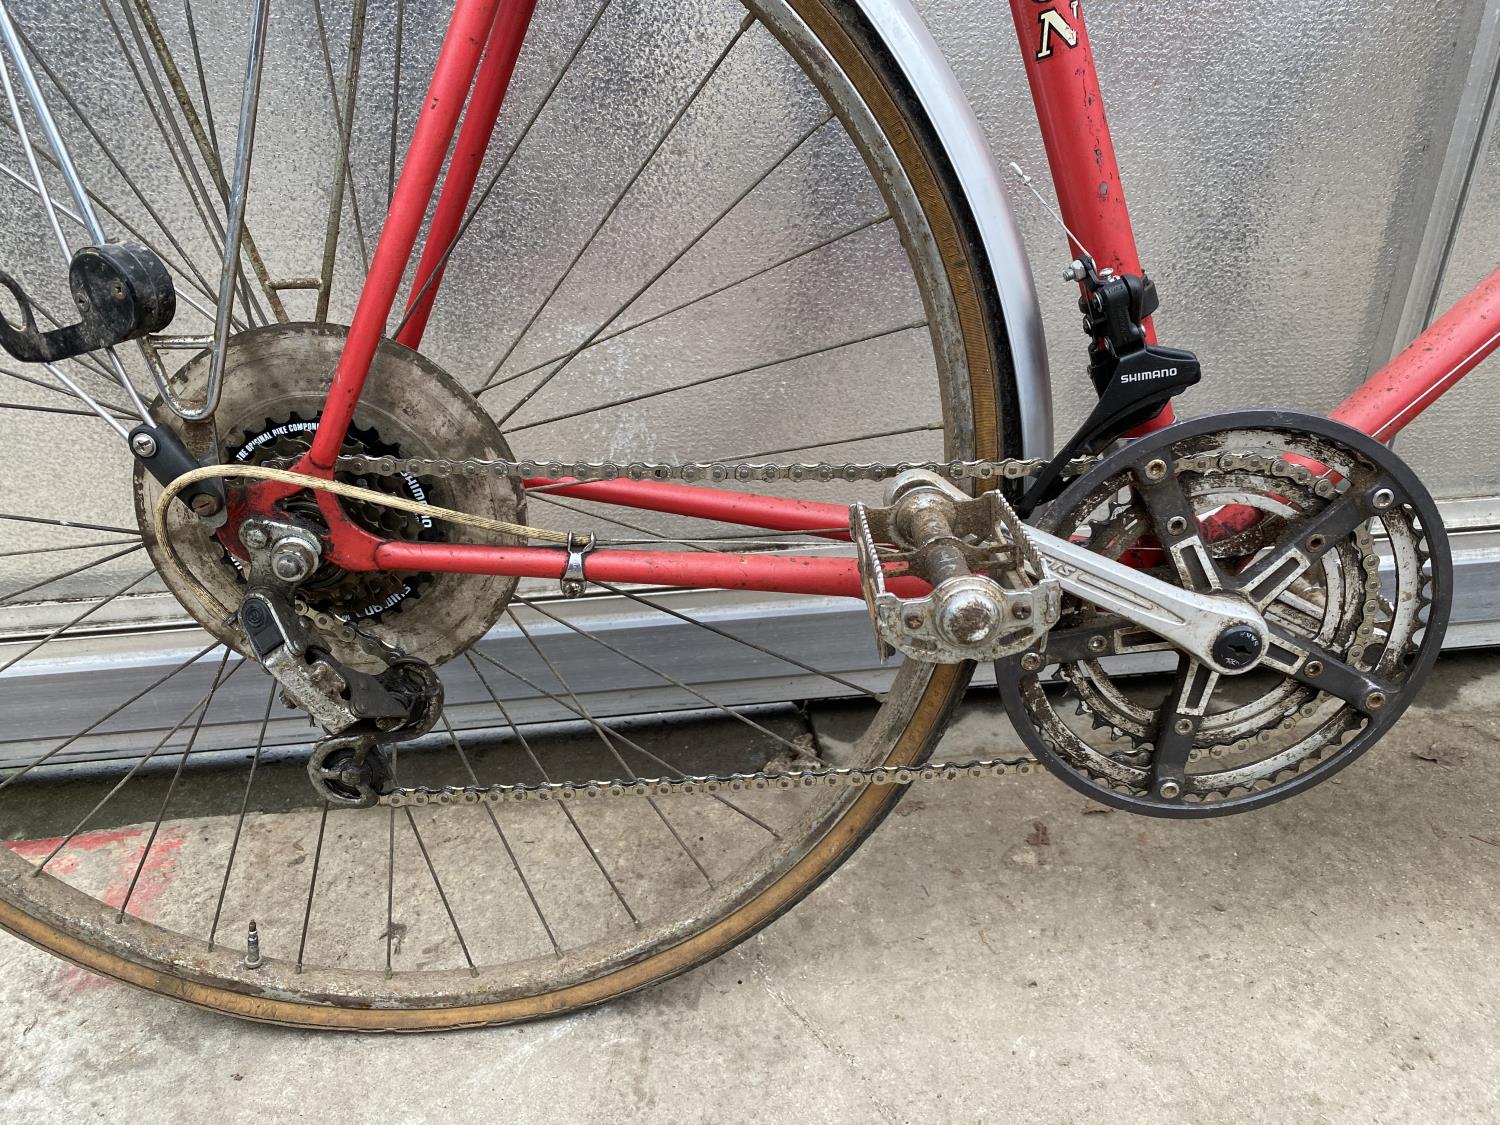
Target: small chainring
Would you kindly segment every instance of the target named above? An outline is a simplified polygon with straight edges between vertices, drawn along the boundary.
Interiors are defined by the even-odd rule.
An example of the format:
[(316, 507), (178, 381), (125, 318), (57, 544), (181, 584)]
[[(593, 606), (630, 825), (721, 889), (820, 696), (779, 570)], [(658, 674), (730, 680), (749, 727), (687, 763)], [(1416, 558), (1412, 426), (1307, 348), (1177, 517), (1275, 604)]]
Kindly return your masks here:
[[(1218, 816), (1263, 806), (1323, 781), (1363, 753), (1393, 724), (1414, 697), (1440, 649), (1452, 595), (1452, 564), (1436, 506), (1415, 476), (1388, 448), (1346, 427), (1317, 417), (1262, 411), (1216, 416), (1169, 428), (1124, 447), (1075, 482), (1035, 520), (1042, 529), (1201, 592), (1240, 592), (1260, 607), (1268, 622), (1304, 650), (1302, 662), (1214, 680), (1201, 714), (1178, 714), (1179, 688), (1192, 663), (1155, 637), (1107, 618), (1082, 601), (1065, 599), (1063, 620), (1050, 639), (1055, 659), (1005, 661), (996, 667), (1006, 709), (1033, 754), (1067, 783), (1103, 803), (1150, 815), (1181, 818)], [(1137, 485), (1144, 465), (1165, 462), (1197, 528), (1169, 527), (1164, 506), (1147, 503)], [(1159, 544), (1200, 535), (1218, 572), (1212, 577), (1173, 567)], [(1378, 706), (1340, 696), (1329, 684), (1379, 683)], [(1175, 662), (1179, 678), (1163, 693), (1162, 679), (1137, 673), (1170, 670)], [(1391, 561), (1383, 576), (1375, 543), (1383, 540)], [(1056, 666), (1061, 687), (1044, 687), (1047, 666)], [(1165, 785), (1167, 758), (1177, 763)]]

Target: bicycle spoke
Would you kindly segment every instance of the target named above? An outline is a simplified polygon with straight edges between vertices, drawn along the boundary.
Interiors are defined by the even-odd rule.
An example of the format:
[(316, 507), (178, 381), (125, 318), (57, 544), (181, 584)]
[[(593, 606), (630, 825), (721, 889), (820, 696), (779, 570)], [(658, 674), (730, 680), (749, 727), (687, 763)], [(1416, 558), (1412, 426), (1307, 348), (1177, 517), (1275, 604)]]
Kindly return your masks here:
[(0, 513), (0, 521), (9, 521), (119, 534), (138, 539), (141, 533), (135, 529), (66, 520)]
[[(231, 186), (227, 180), (217, 142), (206, 130), (159, 26), (149, 0), (122, 0), (122, 8), (126, 2), (133, 6), (152, 43), (156, 57), (173, 91), (174, 97), (193, 136), (201, 159), (207, 168), (226, 210), (232, 215)], [(288, 317), (251, 233), (246, 228), (237, 237), (243, 240), (244, 250), (274, 316), (280, 322), (286, 322)], [(238, 286), (244, 293), (247, 304), (254, 308), (262, 320), (266, 319), (263, 311), (251, 304), (249, 282), (236, 254), (234, 267)], [(231, 217), (229, 225), (231, 230), (235, 225)]]
[(55, 628), (22, 652), (8, 660), (0, 664), (0, 675), (7, 671), (53, 640), (57, 638), (107, 606), (156, 573), (154, 568), (133, 579), (112, 593), (103, 597), (64, 624)]
[[(551, 382), (598, 339), (601, 334), (664, 277), (726, 218), (805, 144), (833, 119), (831, 113), (807, 130), (768, 167), (757, 176), (705, 226), (623, 302), (554, 368), (550, 371), (498, 421), (503, 423)], [(514, 349), (514, 344), (491, 373), (491, 381)], [(560, 282), (548, 299), (562, 286)], [(488, 384), (475, 394), (483, 394)]]
[(208, 936), (208, 948), (211, 952), (215, 947), (216, 935), (233, 867), (236, 859), (257, 769), (264, 746), (272, 707), (279, 695), (280, 684), (272, 678), (265, 708), (260, 725), (239, 810)]
[(0, 596), (0, 604), (4, 604), (40, 588), (87, 571), (144, 549), (144, 543), (137, 543), (112, 554), (49, 577), (13, 592)]
[[(514, 679), (544, 696), (554, 703), (582, 719), (597, 731), (603, 729), (625, 745), (650, 761), (680, 777), (687, 776), (686, 771), (653, 753), (625, 735), (588, 716), (580, 704), (576, 705), (562, 698), (528, 677), (485, 653), (479, 651), (478, 656)], [(711, 799), (735, 812), (774, 837), (781, 837), (777, 831), (743, 808), (719, 794), (711, 794)], [(629, 767), (621, 763), (626, 772), (626, 777), (634, 776)]]
[(581, 36), (544, 94), (539, 104), (527, 120), (517, 139), (510, 147), (463, 220), (450, 242), (438, 259), (432, 272), (423, 286), (409, 297), (406, 309), (395, 331), (390, 334), (393, 338), (398, 336), (426, 294), (442, 275), (451, 256), (509, 167), (513, 158), (522, 146), (593, 34), (612, 0), (604, 0), (596, 10)]
[(368, 274), (370, 262), (361, 219), (357, 190), (349, 161), (349, 154), (365, 24), (366, 0), (355, 0), (352, 13), (342, 108), (333, 69), (321, 0), (314, 0), (313, 5), (336, 132), (339, 137), (332, 183), (332, 193), (325, 233), (315, 319), (319, 324), (327, 321), (343, 211), (344, 193), (347, 188), (364, 270)]
[[(220, 643), (215, 641), (172, 669), (139, 692), (113, 708), (104, 715), (15, 772), (0, 781), (0, 790), (4, 789), (102, 725), (219, 647)], [(16, 767), (4, 767), (11, 770)]]
[(230, 650), (226, 647), (205, 704), (199, 711), (194, 721), (194, 725), (163, 797), (159, 812), (141, 852), (140, 857), (117, 913), (117, 921), (123, 919), (165, 818), (171, 799), (186, 763), (198, 739), (216, 693), (243, 664), (238, 662), (226, 673)]
[(198, 80), (200, 96), (214, 164), (222, 175), (223, 170), (222, 153), (217, 134), (211, 98), (207, 86), (207, 82), (193, 8), (192, 0), (183, 0), (185, 22)]
[(798, 354), (688, 381), (677, 386), (639, 393), (592, 406), (556, 414), (537, 421), (507, 427), (510, 434), (538, 428), (561, 421), (592, 414), (745, 375), (764, 371), (788, 364), (831, 354), (838, 351), (902, 333), (927, 328), (927, 321), (923, 320), (862, 335), (835, 344), (808, 350)]
[(842, 445), (854, 444), (892, 437), (907, 436), (930, 432), (941, 432), (945, 429), (942, 423), (930, 423), (926, 425), (869, 433), (849, 438), (839, 439), (803, 445), (737, 454), (731, 457), (716, 458), (725, 461), (751, 461), (794, 453), (832, 448)]
[(21, 38), (29, 54), (70, 109), (74, 118), (88, 133), (95, 145), (181, 258), (183, 264), (179, 265), (157, 251), (140, 231), (90, 190), (89, 195), (95, 204), (106, 211), (138, 240), (150, 248), (210, 300), (214, 300), (214, 292), (208, 281), (194, 263), (193, 256), (188, 253), (156, 208), (116, 155), (113, 149), (75, 99), (69, 87), (50, 66), (45, 55), (21, 33)]
[(193, 707), (189, 709), (155, 745), (152, 749), (138, 760), (75, 825), (32, 872), (32, 876), (39, 876), (45, 868), (112, 799), (122, 790), (189, 721), (209, 704), (217, 687), (216, 683)]
[(802, 753), (803, 748), (759, 723), (702, 693), (670, 674), (625, 652), (596, 634), (585, 630), (546, 609), (533, 599), (519, 598), (521, 602), (540, 615), (597, 644), (613, 654), (644, 670), (705, 703), (715, 710), (765, 736), (796, 754)]
[(388, 210), (393, 198), (396, 181), (399, 122), (402, 99), (402, 73), (404, 48), (405, 0), (396, 0), (393, 52), (393, 75), (391, 119), (389, 133), (388, 170), (386, 204)]
[[(496, 832), (499, 840), (511, 866), (515, 872), (552, 946), (555, 955), (560, 957), (562, 952), (553, 930), (547, 920), (534, 891), (491, 805), (485, 803), (483, 808)], [(475, 786), (480, 786), (479, 778), (445, 714), (441, 721), (466, 772)]]
[[(465, 654), (465, 658), (493, 703), (531, 762), (533, 767), (545, 783), (552, 784), (552, 779), (507, 709), (499, 699), (488, 679), (479, 668), (471, 652)], [(640, 926), (640, 921), (607, 868), (597, 850), (587, 837), (573, 812), (566, 804), (558, 803), (554, 806), (562, 813), (589, 854), (598, 870), (633, 925)], [(505, 667), (481, 652), (484, 659), (510, 674)]]
[(326, 833), (326, 827), (330, 806), (328, 802), (324, 801), (321, 812), (310, 877), (301, 926), (296, 963), (296, 972), (300, 974), (304, 968), (304, 957), (316, 887), (320, 871), (321, 854)]
[[(0, 367), (0, 374), (23, 383), (78, 401), (83, 401), (78, 395), (54, 382), (49, 382)], [(134, 420), (132, 415), (124, 408), (110, 402), (95, 398), (97, 403), (121, 419)], [(96, 412), (92, 410), (80, 411), (96, 418)], [(138, 534), (132, 530), (131, 534)]]
[[(729, 41), (677, 111), (607, 208), (604, 214), (535, 310), (505, 350), (492, 372), (501, 369), (525, 338), (626, 198), (679, 124), (754, 22), (754, 15), (747, 15)], [(535, 388), (496, 422), (502, 424), (541, 388)]]
[(595, 579), (595, 584), (613, 593), (639, 603), (666, 615), (800, 669), (878, 701), (881, 697), (879, 693), (831, 673), (823, 671), (783, 653), (737, 636), (706, 622), (696, 619), (637, 593)]
[[(596, 338), (582, 350), (589, 351), (688, 309), (847, 239), (864, 231), (891, 221), (889, 213), (863, 222), (850, 229), (736, 279), (718, 286), (663, 311)], [(494, 381), (491, 386), (502, 386), (530, 375), (568, 357), (569, 352), (563, 352), (523, 370)]]
[(405, 805), (403, 809), (425, 864), (428, 870), (468, 966), (471, 975), (477, 976), (478, 972), (448, 898), (444, 890), (430, 855), (419, 831), (410, 807)]
[[(630, 768), (605, 729), (584, 706), (562, 673), (545, 653), (511, 608), (508, 612), (513, 622), (530, 647), (545, 664), (549, 672), (562, 688), (572, 702), (576, 711), (594, 731), (626, 776), (630, 775)], [(645, 801), (711, 887), (713, 882), (706, 869), (669, 820), (654, 797), (647, 797)]]

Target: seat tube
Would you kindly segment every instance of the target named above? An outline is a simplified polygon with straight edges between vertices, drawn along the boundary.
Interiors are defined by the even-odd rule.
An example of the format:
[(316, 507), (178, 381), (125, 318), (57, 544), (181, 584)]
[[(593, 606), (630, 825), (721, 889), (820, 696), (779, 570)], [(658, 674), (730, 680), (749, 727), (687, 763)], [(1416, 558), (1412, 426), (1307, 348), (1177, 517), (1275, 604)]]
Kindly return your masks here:
[[(1011, 7), (1060, 211), (1072, 237), (1073, 253), (1088, 252), (1100, 268), (1110, 268), (1120, 274), (1141, 274), (1142, 269), (1082, 6), (1078, 0), (1011, 0)], [(1170, 403), (1159, 416), (1131, 434), (1150, 432), (1174, 421)], [(1154, 326), (1149, 318), (1143, 324), (1148, 344), (1156, 344)]]

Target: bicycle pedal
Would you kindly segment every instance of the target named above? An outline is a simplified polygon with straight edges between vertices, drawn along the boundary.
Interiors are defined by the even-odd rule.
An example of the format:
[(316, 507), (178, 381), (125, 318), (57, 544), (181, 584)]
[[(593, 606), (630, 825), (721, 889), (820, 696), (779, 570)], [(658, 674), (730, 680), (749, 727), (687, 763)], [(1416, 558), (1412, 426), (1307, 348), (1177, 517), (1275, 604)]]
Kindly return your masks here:
[[(850, 506), (850, 524), (864, 594), (882, 663), (897, 652), (930, 663), (998, 660), (1024, 651), (1038, 643), (1060, 618), (1061, 590), (1057, 580), (1027, 573), (1023, 548), (1024, 531), (998, 491), (971, 498), (935, 474), (915, 469), (898, 477), (889, 489), (886, 507)], [(933, 588), (923, 597), (901, 597), (888, 588), (887, 577), (921, 578)]]

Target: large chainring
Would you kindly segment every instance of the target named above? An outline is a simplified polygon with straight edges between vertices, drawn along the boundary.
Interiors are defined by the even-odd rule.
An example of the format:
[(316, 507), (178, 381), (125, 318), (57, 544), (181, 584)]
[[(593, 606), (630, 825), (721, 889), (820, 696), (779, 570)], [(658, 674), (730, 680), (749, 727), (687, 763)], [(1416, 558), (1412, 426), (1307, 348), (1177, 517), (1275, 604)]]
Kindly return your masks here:
[[(1199, 679), (1213, 693), (1201, 709), (1181, 710), (1182, 686), (1193, 664), (1159, 640), (1071, 599), (1041, 661), (1007, 660), (997, 670), (1006, 707), (1032, 753), (1070, 785), (1107, 804), (1165, 817), (1206, 817), (1248, 810), (1307, 789), (1357, 758), (1390, 727), (1413, 698), (1439, 652), (1451, 602), (1452, 564), (1435, 504), (1411, 471), (1388, 448), (1335, 422), (1280, 412), (1243, 412), (1179, 425), (1131, 444), (1086, 473), (1038, 517), (1038, 527), (1202, 592), (1237, 592), (1253, 601), (1288, 643), (1277, 662), (1241, 676)], [(1196, 541), (1206, 547), (1216, 575), (1176, 564), (1161, 547)], [(1167, 465), (1169, 499), (1154, 498), (1161, 486), (1141, 487), (1152, 461)], [(1162, 678), (1139, 675), (1143, 668), (1175, 664), (1179, 675), (1164, 691)], [(1055, 664), (1062, 687), (1044, 688), (1044, 669)], [(1363, 698), (1345, 698), (1354, 682), (1367, 685)], [(1190, 509), (1194, 524), (1168, 514)]]
[[(326, 620), (352, 623), (359, 632), (330, 630), (323, 639), (341, 662), (367, 671), (385, 666), (370, 650), (374, 642), (437, 666), (466, 650), (494, 624), (509, 602), (517, 580), (501, 576), (352, 574), (324, 566), (299, 592), (311, 611)], [(234, 337), (228, 344), (222, 398), (213, 419), (217, 459), (228, 465), (291, 461), (304, 449), (345, 342), (346, 329), (333, 325), (287, 324), (254, 329)], [(455, 380), (417, 353), (385, 341), (375, 356), (343, 451), (346, 456), (487, 459), (511, 457), (510, 450), (491, 418)], [(374, 491), (507, 522), (524, 521), (524, 494), (519, 481), (483, 474), (425, 475), (397, 472), (341, 471), (338, 478)], [(244, 595), (241, 569), (208, 528), (179, 505), (173, 505), (168, 530), (178, 555), (199, 582), (223, 605), (237, 606)], [(183, 605), (217, 638), (243, 651), (244, 641), (238, 627), (209, 613), (197, 589), (166, 564), (152, 530), (152, 514), (161, 489), (138, 463), (135, 479), (137, 514), (151, 557)], [(351, 519), (381, 537), (515, 544), (517, 539), (397, 513), (376, 505), (350, 504)], [(175, 378), (177, 393), (188, 399), (201, 398), (209, 364), (207, 352), (191, 360)], [(302, 515), (317, 519), (317, 508), (310, 498), (290, 502)]]

